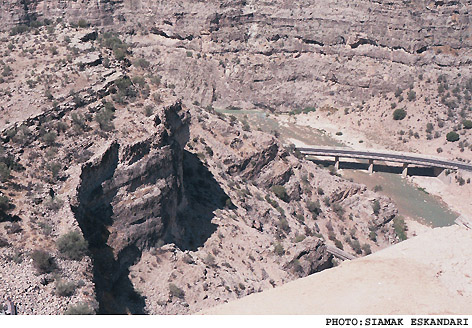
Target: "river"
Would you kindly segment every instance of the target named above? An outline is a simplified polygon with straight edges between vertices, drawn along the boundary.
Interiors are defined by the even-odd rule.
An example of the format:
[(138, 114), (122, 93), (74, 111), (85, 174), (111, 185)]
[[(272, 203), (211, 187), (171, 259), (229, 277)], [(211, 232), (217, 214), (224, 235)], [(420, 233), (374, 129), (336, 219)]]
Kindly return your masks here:
[[(383, 188), (378, 192), (391, 198), (398, 208), (400, 215), (414, 219), (421, 223), (434, 227), (448, 226), (454, 224), (454, 220), (460, 215), (450, 210), (447, 205), (438, 198), (429, 194), (413, 185), (403, 178), (398, 174), (382, 172), (374, 172), (374, 174), (368, 174), (367, 171), (345, 169), (340, 171), (342, 176), (355, 182), (365, 184), (368, 188), (372, 189), (376, 186), (380, 186)], [(307, 145), (340, 146), (346, 146), (322, 131), (304, 126), (300, 126), (293, 123), (284, 123), (282, 126), (275, 115), (269, 115), (258, 110), (217, 110), (226, 115), (233, 115), (241, 121), (247, 121), (251, 128), (278, 135), (286, 143), (291, 143), (294, 139), (302, 142)]]

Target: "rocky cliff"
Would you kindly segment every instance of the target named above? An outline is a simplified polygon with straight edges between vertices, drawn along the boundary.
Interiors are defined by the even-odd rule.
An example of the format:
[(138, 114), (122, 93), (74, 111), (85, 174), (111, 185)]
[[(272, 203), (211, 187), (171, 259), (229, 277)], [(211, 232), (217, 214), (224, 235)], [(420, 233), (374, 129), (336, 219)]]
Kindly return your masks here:
[(448, 72), (455, 67), (460, 67), (467, 76), (470, 72), (471, 44), (471, 27), (469, 15), (472, 4), (468, 1), (411, 1), (395, 0), (388, 3), (370, 0), (346, 1), (333, 0), (320, 2), (275, 0), (266, 2), (254, 1), (57, 1), (5, 1), (1, 2), (2, 12), (2, 29), (9, 29), (14, 24), (37, 20), (62, 18), (75, 24), (80, 19), (95, 26), (124, 31), (131, 34), (151, 33), (157, 36), (156, 47), (162, 54), (155, 65), (168, 76), (166, 80), (193, 101), (197, 101), (205, 106), (211, 104), (218, 107), (267, 108), (273, 110), (286, 110), (332, 104), (343, 106), (366, 100), (380, 93), (393, 92), (399, 87), (406, 88), (414, 81), (416, 76), (427, 70)]
[[(8, 36), (8, 32), (0, 32), (2, 43), (2, 96), (5, 102), (0, 105), (1, 143), (0, 151), (2, 212), (6, 214), (7, 222), (0, 222), (2, 293), (18, 301), (20, 313), (62, 313), (68, 308), (85, 303), (101, 313), (140, 313), (165, 314), (190, 313), (275, 286), (326, 269), (338, 262), (326, 251), (328, 242), (356, 256), (368, 254), (398, 241), (393, 224), (397, 210), (389, 199), (324, 169), (298, 156), (293, 148), (285, 147), (274, 135), (255, 130), (232, 116), (221, 114), (205, 104), (204, 98), (216, 104), (228, 82), (234, 81), (230, 72), (218, 75), (223, 68), (218, 61), (229, 53), (199, 53), (192, 48), (195, 37), (159, 31), (158, 25), (147, 26), (143, 18), (142, 33), (137, 24), (135, 33), (113, 34), (62, 23), (31, 27)], [(81, 261), (65, 259), (55, 243), (71, 230), (83, 235), (88, 243), (88, 250)], [(48, 274), (36, 272), (31, 259), (36, 248), (46, 251), (58, 265)], [(52, 282), (60, 283), (63, 278), (77, 285), (71, 296), (62, 296)], [(42, 19), (40, 8), (54, 8), (53, 3), (28, 2), (28, 11)], [(63, 2), (65, 6), (82, 6), (85, 14), (89, 2)], [(255, 66), (255, 58), (272, 58), (264, 54), (251, 54), (247, 63)], [(166, 5), (152, 2), (165, 12), (174, 10), (174, 4)], [(129, 3), (106, 3), (123, 11)], [(201, 11), (204, 2), (191, 5)]]

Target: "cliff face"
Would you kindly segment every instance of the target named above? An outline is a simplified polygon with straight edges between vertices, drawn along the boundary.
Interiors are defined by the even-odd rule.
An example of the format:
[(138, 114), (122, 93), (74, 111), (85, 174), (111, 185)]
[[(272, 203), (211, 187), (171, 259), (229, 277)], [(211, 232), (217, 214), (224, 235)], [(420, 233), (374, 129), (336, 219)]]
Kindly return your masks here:
[(77, 203), (74, 210), (85, 235), (92, 245), (103, 238), (104, 231), (100, 231), (97, 226), (106, 227), (110, 234), (106, 243), (118, 254), (127, 247), (134, 246), (141, 250), (156, 243), (158, 239), (163, 238), (167, 230), (175, 219), (178, 208), (184, 205), (182, 168), (183, 150), (189, 134), (188, 129), (189, 113), (183, 110), (179, 102), (164, 109), (162, 117), (156, 116), (155, 123), (156, 133), (142, 141), (122, 146), (113, 141), (103, 154), (93, 161), (84, 164), (80, 177), (81, 181), (77, 191)]
[[(185, 207), (183, 184), (183, 150), (189, 135), (189, 113), (183, 110), (179, 102), (163, 109), (160, 114), (155, 116), (154, 123), (156, 132), (144, 140), (122, 146), (116, 141), (110, 143), (103, 152), (82, 166), (76, 198), (72, 201), (71, 206), (80, 227), (89, 245), (94, 263), (94, 279), (100, 307), (99, 311), (103, 313), (125, 313), (123, 302), (128, 303), (127, 308), (133, 313), (142, 313), (142, 300), (128, 280), (128, 267), (139, 259), (143, 250), (152, 246), (165, 237), (174, 228), (178, 209)], [(121, 300), (122, 294), (129, 298), (128, 294), (135, 295), (132, 302)]]
[[(159, 36), (157, 47), (163, 54), (159, 69), (170, 74), (168, 81), (187, 94), (187, 99), (207, 105), (269, 108), (273, 110), (302, 108), (330, 103), (342, 106), (350, 104), (354, 100), (365, 100), (379, 93), (409, 86), (421, 71), (462, 67), (468, 72), (470, 68), (471, 46), (470, 1), (392, 1), (388, 2), (360, 0), (354, 2), (333, 0), (318, 2), (273, 0), (268, 2), (252, 1), (42, 1), (2, 1), (2, 29), (9, 29), (14, 23), (60, 17), (73, 22), (84, 19), (94, 25), (132, 33), (152, 33)], [(182, 65), (183, 49), (202, 55), (190, 61), (190, 65)]]

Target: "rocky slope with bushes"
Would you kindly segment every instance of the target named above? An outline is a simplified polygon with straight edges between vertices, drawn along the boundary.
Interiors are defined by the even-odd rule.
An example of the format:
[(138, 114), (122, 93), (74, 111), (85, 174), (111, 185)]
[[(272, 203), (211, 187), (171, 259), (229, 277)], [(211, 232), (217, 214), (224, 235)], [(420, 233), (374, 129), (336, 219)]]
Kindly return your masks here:
[(338, 264), (327, 250), (328, 243), (356, 256), (368, 254), (403, 239), (402, 222), (389, 199), (346, 180), (301, 158), (293, 148), (283, 146), (275, 136), (252, 130), (232, 116), (227, 116), (187, 99), (163, 76), (152, 58), (146, 58), (130, 37), (68, 24), (43, 22), (42, 26), (31, 27), (14, 35), (0, 34), (3, 57), (1, 120), (0, 177), (0, 272), (1, 276), (0, 295), (13, 298), (21, 314), (95, 313), (142, 313), (163, 314), (190, 313), (246, 295), (267, 289)]

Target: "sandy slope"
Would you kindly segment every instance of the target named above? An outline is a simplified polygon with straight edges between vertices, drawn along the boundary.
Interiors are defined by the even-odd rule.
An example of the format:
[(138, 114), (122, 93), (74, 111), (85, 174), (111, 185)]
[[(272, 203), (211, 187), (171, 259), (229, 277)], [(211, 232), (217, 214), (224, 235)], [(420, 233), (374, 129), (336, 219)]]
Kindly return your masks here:
[(288, 283), (280, 287), (204, 311), (203, 314), (385, 314), (472, 314), (472, 231), (458, 226), (436, 229), (361, 259), (343, 263), (338, 267)]

